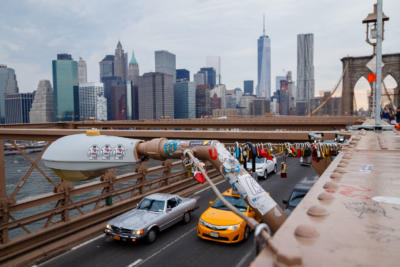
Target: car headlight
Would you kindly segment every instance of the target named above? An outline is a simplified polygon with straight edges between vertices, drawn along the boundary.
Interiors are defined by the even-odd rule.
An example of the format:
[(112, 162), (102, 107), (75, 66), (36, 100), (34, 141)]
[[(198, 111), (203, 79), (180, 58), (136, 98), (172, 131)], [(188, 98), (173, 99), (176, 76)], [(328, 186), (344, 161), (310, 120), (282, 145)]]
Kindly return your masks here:
[(239, 229), (240, 225), (241, 224), (237, 224), (235, 225), (231, 225), (226, 228), (229, 230), (235, 230)]
[(138, 236), (144, 233), (144, 229), (140, 229), (142, 230), (135, 230), (134, 233)]
[(106, 226), (106, 230), (107, 229), (111, 230), (111, 227), (108, 223)]

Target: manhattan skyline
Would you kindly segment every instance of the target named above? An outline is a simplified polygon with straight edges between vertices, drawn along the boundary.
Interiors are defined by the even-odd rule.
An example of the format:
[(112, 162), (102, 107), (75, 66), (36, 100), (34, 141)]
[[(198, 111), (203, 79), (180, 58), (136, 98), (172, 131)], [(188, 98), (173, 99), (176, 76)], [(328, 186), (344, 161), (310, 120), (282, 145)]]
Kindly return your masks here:
[[(80, 56), (87, 62), (88, 81), (94, 82), (99, 80), (99, 63), (105, 55), (114, 50), (119, 39), (128, 53), (134, 49), (142, 74), (154, 70), (154, 50), (168, 50), (176, 55), (176, 67), (187, 69), (194, 73), (204, 66), (205, 57), (212, 55), (221, 56), (221, 74), (228, 89), (243, 87), (243, 80), (257, 80), (257, 49), (255, 42), (262, 31), (262, 14), (266, 13), (266, 32), (271, 38), (272, 88), (275, 88), (273, 77), (284, 74), (284, 70), (292, 70), (296, 77), (296, 36), (300, 33), (313, 33), (315, 45), (314, 57), (316, 94), (321, 90), (331, 90), (339, 78), (342, 68), (340, 58), (347, 56), (371, 55), (373, 49), (364, 42), (365, 36), (365, 27), (360, 22), (372, 10), (373, 0), (343, 1), (307, 1), (303, 3), (292, 1), (217, 1), (170, 1), (142, 2), (128, 3), (115, 1), (111, 4), (107, 2), (79, 1), (64, 2), (60, 1), (30, 0), (21, 2), (5, 1), (0, 12), (1, 25), (0, 33), (7, 37), (0, 41), (0, 62), (7, 65), (15, 70), (21, 92), (30, 92), (36, 89), (38, 81), (44, 79), (51, 79), (51, 60), (59, 53), (69, 53), (77, 60)], [(394, 0), (384, 0), (383, 9), (391, 19), (385, 26), (385, 40), (383, 44), (383, 53), (395, 53), (400, 41), (400, 19), (389, 11), (400, 9), (400, 3)], [(110, 19), (109, 12), (118, 13), (117, 19)]]

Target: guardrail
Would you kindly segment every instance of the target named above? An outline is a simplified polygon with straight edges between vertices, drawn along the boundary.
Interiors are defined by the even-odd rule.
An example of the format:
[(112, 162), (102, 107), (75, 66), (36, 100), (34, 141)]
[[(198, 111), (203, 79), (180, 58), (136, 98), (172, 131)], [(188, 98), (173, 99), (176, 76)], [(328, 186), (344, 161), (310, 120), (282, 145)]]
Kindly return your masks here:
[[(81, 240), (101, 230), (109, 219), (134, 207), (138, 201), (146, 195), (156, 192), (162, 192), (175, 193), (192, 187), (198, 183), (193, 178), (188, 176), (187, 170), (183, 167), (181, 161), (173, 162), (169, 160), (164, 161), (161, 166), (147, 168), (147, 162), (143, 162), (137, 167), (135, 172), (117, 176), (114, 170), (109, 170), (96, 181), (75, 186), (70, 182), (62, 180), (58, 181), (50, 177), (38, 164), (44, 150), (34, 161), (12, 141), (13, 146), (30, 162), (31, 166), (19, 182), (11, 194), (7, 195), (6, 191), (3, 141), (0, 139), (0, 159), (1, 163), (0, 172), (1, 211), (0, 234), (1, 238), (0, 251), (0, 264), (23, 264), (61, 249), (75, 241)], [(38, 170), (52, 186), (54, 191), (16, 201), (16, 197), (34, 169)], [(217, 180), (222, 179), (215, 169), (211, 169), (211, 164), (208, 169), (210, 176)], [(10, 232), (17, 230), (24, 233), (12, 239)]]

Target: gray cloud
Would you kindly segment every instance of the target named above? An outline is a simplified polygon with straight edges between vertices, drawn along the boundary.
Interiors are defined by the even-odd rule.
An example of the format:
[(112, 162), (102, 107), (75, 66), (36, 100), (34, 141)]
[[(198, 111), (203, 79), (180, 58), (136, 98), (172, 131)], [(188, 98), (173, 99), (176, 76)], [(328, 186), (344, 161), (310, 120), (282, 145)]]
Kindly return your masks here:
[[(250, 1), (230, 0), (214, 1), (210, 0), (198, 1), (194, 0), (120, 1), (74, 0), (70, 1), (36, 0), (17, 1), (5, 0), (0, 11), (0, 34), (7, 37), (0, 42), (0, 62), (15, 68), (21, 91), (33, 91), (40, 79), (51, 79), (51, 60), (55, 58), (57, 53), (66, 52), (71, 53), (76, 59), (80, 56), (87, 60), (89, 81), (97, 81), (99, 77), (98, 62), (107, 54), (113, 54), (117, 41), (121, 40), (123, 47), (130, 54), (133, 48), (139, 62), (141, 73), (154, 70), (154, 50), (161, 49), (169, 50), (177, 55), (177, 67), (189, 69), (192, 74), (205, 64), (206, 55), (220, 55), (222, 59), (222, 80), (230, 88), (241, 87), (244, 79), (256, 79), (257, 75), (256, 41), (262, 32), (262, 14), (266, 12), (267, 22), (267, 34), (271, 37), (272, 55), (272, 89), (274, 85), (275, 76), (283, 74), (283, 70), (292, 70), (296, 75), (296, 34), (314, 32), (316, 90), (328, 90), (332, 88), (341, 74), (341, 58), (347, 55), (366, 55), (371, 53), (371, 48), (364, 41), (365, 28), (360, 22), (372, 10), (373, 0), (340, 0), (336, 1), (326, 0), (286, 0)], [(384, 12), (391, 18), (386, 27), (386, 39), (383, 46), (385, 53), (397, 53), (400, 40), (400, 20), (396, 13), (400, 7), (400, 3), (395, 0), (384, 0)]]

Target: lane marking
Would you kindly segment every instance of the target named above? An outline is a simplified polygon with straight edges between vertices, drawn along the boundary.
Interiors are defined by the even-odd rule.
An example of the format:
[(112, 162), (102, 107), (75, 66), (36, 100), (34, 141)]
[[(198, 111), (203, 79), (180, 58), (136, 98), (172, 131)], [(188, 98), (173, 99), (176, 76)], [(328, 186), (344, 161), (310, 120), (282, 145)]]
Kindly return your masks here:
[(103, 234), (102, 234), (98, 236), (83, 243), (76, 246), (70, 249), (72, 250), (70, 251), (75, 250), (88, 244), (98, 239), (99, 239), (105, 235)]
[(136, 261), (128, 265), (127, 266), (127, 267), (131, 267), (135, 266), (139, 264), (144, 260), (140, 259), (137, 259)]
[[(205, 191), (206, 190), (210, 189), (212, 187), (208, 186), (207, 187), (200, 190), (193, 194), (194, 195), (200, 194), (200, 193)], [(215, 184), (216, 185), (218, 185), (226, 181), (224, 180), (221, 181)]]
[(251, 248), (251, 249), (240, 261), (236, 266), (236, 267), (240, 267), (243, 266), (243, 265), (251, 255), (253, 253), (252, 249), (254, 248)]
[(150, 259), (156, 256), (169, 247), (173, 245), (186, 236), (192, 232), (197, 229), (197, 224), (196, 227), (193, 228), (184, 234), (180, 236), (180, 237), (169, 243), (165, 246), (145, 259), (141, 261), (138, 265), (140, 265), (144, 263)]

